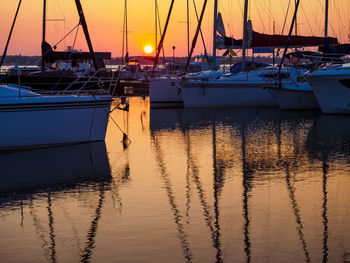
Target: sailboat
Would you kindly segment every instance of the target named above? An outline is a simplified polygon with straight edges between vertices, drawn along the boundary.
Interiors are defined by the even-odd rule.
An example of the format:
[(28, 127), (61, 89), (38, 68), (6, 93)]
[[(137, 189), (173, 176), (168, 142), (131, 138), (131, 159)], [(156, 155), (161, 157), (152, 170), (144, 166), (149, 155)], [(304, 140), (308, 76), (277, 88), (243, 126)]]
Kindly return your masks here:
[[(180, 80), (179, 77), (167, 75), (169, 76), (157, 77), (149, 79), (149, 92), (151, 107), (182, 107), (183, 105), (182, 101), (182, 97), (177, 86)], [(156, 47), (157, 45), (156, 55), (154, 63), (153, 73), (155, 70), (157, 65), (160, 52), (163, 47), (163, 43), (172, 11), (174, 1), (172, 1), (169, 10), (165, 26), (159, 43), (157, 43), (157, 27), (158, 29), (157, 20), (157, 13), (154, 19), (156, 19), (155, 23), (156, 27)], [(157, 11), (157, 1), (155, 1), (156, 9)]]
[(87, 92), (77, 92), (69, 94), (42, 94), (31, 91), (30, 87), (26, 87), (15, 85), (0, 85), (0, 118), (1, 126), (0, 151), (6, 151), (19, 148), (31, 148), (41, 146), (50, 146), (62, 144), (68, 144), (98, 141), (104, 141), (109, 117), (112, 98), (109, 94), (96, 91), (91, 94)]
[[(300, 73), (299, 69), (292, 67), (285, 67), (280, 70), (277, 67), (262, 65), (247, 67), (246, 52), (246, 48), (265, 47), (280, 47), (286, 44), (286, 40), (290, 38), (290, 47), (307, 46), (319, 46), (325, 39), (317, 37), (305, 37), (299, 36), (295, 37), (276, 35), (270, 35), (257, 33), (253, 31), (251, 21), (247, 21), (248, 4), (248, 0), (245, 0), (243, 34), (243, 40), (237, 40), (224, 36), (224, 30), (220, 30), (217, 37), (216, 28), (214, 24), (214, 38), (219, 40), (218, 48), (242, 48), (242, 70), (238, 72), (233, 72), (223, 75), (220, 79), (208, 80), (185, 80), (181, 82), (182, 90), (182, 95), (185, 107), (251, 107), (278, 106), (270, 91), (265, 89), (266, 86), (270, 86), (278, 79), (278, 75), (282, 76), (281, 81), (282, 85), (292, 84)], [(224, 39), (224, 45), (220, 45), (221, 39)], [(335, 39), (330, 39), (330, 41), (338, 41)]]
[(335, 65), (331, 65), (316, 71), (309, 73), (306, 77), (306, 79), (310, 84), (316, 97), (321, 109), (322, 113), (329, 114), (350, 114), (350, 105), (349, 101), (350, 95), (350, 62), (345, 64)]
[[(350, 105), (349, 101), (350, 91), (350, 63), (346, 63), (344, 64), (327, 66), (318, 70), (311, 72), (306, 75), (306, 81), (310, 84), (320, 106), (322, 112), (326, 114), (350, 114)], [(344, 52), (343, 55), (347, 53), (346, 51), (350, 52), (350, 44), (338, 45), (333, 48), (329, 45), (328, 28), (328, 8), (326, 10), (325, 37), (324, 53), (331, 50)], [(328, 0), (326, 0), (326, 7), (328, 7)], [(349, 50), (346, 50), (347, 46)]]
[[(198, 55), (193, 63), (189, 60), (187, 64), (182, 65), (178, 63), (175, 66), (181, 71), (169, 72), (170, 73), (159, 77), (149, 79), (149, 91), (151, 107), (183, 107), (183, 102), (180, 83), (184, 71), (192, 72), (194, 74), (187, 74), (186, 77), (193, 79), (213, 77), (217, 78), (221, 76), (222, 72), (217, 73), (212, 71), (207, 71), (213, 62), (217, 64), (219, 58), (214, 55), (209, 57), (205, 51), (205, 55)], [(157, 63), (158, 57), (163, 44), (161, 40), (158, 46), (158, 55), (156, 56), (155, 63)], [(190, 59), (189, 27), (187, 26), (188, 44), (188, 56)], [(198, 16), (196, 6), (195, 8), (196, 15), (198, 20), (197, 35), (200, 30), (200, 19)], [(203, 4), (202, 15), (203, 17), (206, 5), (206, 0)], [(169, 11), (168, 20), (169, 20), (171, 13), (172, 4)], [(166, 27), (162, 35), (163, 40), (167, 29)], [(189, 16), (187, 16), (187, 25), (189, 24)], [(187, 1), (187, 10), (189, 10), (189, 6)]]
[[(301, 78), (297, 78), (295, 82), (287, 85), (280, 85), (276, 84), (268, 87), (268, 88), (275, 98), (281, 110), (299, 110), (320, 109), (319, 101), (316, 98), (315, 93), (312, 88), (310, 84), (305, 80), (304, 76), (299, 77)], [(333, 61), (340, 61), (334, 53), (332, 56), (323, 57), (323, 55), (318, 53), (313, 53), (305, 51), (306, 52), (294, 52), (288, 55), (290, 59), (295, 58), (299, 61), (305, 57), (308, 57), (310, 61), (307, 63), (314, 63), (314, 68), (321, 64)], [(325, 13), (325, 35), (324, 40), (323, 50), (326, 50), (326, 46), (329, 46), (330, 44), (338, 46), (338, 41), (334, 38), (328, 37), (327, 29), (328, 27), (328, 0), (326, 0), (325, 5), (326, 8)], [(309, 73), (304, 69), (303, 75), (307, 75)], [(323, 49), (319, 47), (321, 50)], [(301, 81), (297, 80), (301, 79)]]
[[(81, 5), (80, 0), (75, 0), (76, 7), (79, 15), (79, 23), (70, 33), (80, 26), (83, 28), (87, 44), (89, 48), (89, 52), (79, 52), (75, 50), (71, 46), (65, 51), (54, 51), (55, 45), (52, 47), (46, 40), (46, 26), (47, 0), (43, 0), (43, 16), (41, 53), (41, 69), (37, 69), (36, 71), (30, 70), (26, 67), (17, 67), (10, 69), (6, 75), (0, 76), (0, 83), (5, 84), (11, 83), (16, 85), (29, 86), (34, 90), (64, 90), (68, 87), (71, 89), (79, 89), (89, 79), (89, 86), (85, 88), (96, 89), (107, 88), (107, 82), (111, 80), (111, 75), (106, 70), (103, 60), (111, 58), (111, 52), (95, 52), (93, 48), (83, 10)], [(8, 41), (4, 52), (3, 59), (6, 55), (6, 52), (13, 28), (21, 2), (20, 1), (16, 14)]]
[[(30, 86), (17, 85), (13, 84), (0, 85), (0, 121), (2, 124), (2, 131), (0, 141), (0, 151), (6, 151), (18, 148), (29, 148), (41, 146), (50, 146), (62, 144), (68, 144), (98, 141), (104, 141), (109, 117), (112, 98), (106, 91), (97, 88), (91, 91), (91, 87), (97, 87), (93, 83), (87, 91), (84, 87), (89, 87), (94, 80), (90, 77), (79, 85), (79, 90), (69, 89), (80, 79), (76, 77), (70, 81), (64, 91), (43, 91), (37, 92), (33, 91), (33, 87), (36, 87), (35, 80), (45, 81), (49, 80), (57, 82), (61, 76), (45, 70), (43, 62), (41, 74), (27, 76), (30, 81)], [(84, 30), (88, 36), (86, 24), (80, 1), (76, 0), (76, 4)], [(47, 43), (43, 41), (43, 56), (42, 60), (45, 61), (45, 54)], [(45, 83), (44, 88), (49, 89), (52, 87)], [(44, 0), (44, 12), (45, 14), (46, 0)], [(95, 55), (91, 45), (91, 55)], [(87, 36), (88, 43), (90, 47), (91, 41)]]

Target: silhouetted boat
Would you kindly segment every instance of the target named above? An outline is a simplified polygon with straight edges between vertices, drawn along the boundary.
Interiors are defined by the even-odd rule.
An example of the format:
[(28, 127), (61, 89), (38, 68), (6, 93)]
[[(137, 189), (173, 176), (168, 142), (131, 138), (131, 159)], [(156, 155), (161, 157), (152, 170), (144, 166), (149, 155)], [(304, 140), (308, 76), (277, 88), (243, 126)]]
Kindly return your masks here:
[(43, 16), (42, 41), (41, 48), (42, 52), (41, 59), (41, 67), (36, 70), (28, 70), (28, 66), (22, 67), (16, 67), (12, 68), (4, 75), (0, 75), (0, 83), (5, 84), (12, 84), (28, 86), (33, 90), (64, 90), (68, 87), (71, 89), (79, 89), (85, 82), (89, 80), (89, 86), (84, 88), (93, 90), (102, 89), (107, 90), (111, 85), (113, 78), (116, 82), (118, 74), (115, 72), (108, 71), (105, 67), (103, 60), (111, 58), (111, 52), (94, 52), (90, 38), (83, 10), (79, 0), (75, 1), (79, 17), (79, 23), (77, 27), (81, 25), (83, 29), (88, 47), (90, 52), (79, 52), (69, 47), (67, 51), (54, 51), (56, 46), (52, 47), (46, 40), (46, 0), (43, 0)]

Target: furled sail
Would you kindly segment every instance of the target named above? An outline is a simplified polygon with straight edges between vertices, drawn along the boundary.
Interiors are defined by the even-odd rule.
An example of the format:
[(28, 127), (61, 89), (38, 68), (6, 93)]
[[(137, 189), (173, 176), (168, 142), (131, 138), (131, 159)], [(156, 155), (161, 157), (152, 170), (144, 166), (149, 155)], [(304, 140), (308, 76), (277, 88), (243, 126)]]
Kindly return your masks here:
[(219, 11), (217, 19), (217, 33), (223, 37), (226, 35), (225, 30), (225, 29), (221, 13)]
[[(284, 48), (287, 42), (288, 36), (286, 35), (275, 35), (263, 34), (253, 31), (251, 22), (249, 19), (248, 24), (248, 44), (247, 48)], [(324, 37), (306, 36), (291, 36), (289, 44), (289, 48), (306, 47), (315, 47), (324, 45), (325, 42)], [(242, 49), (243, 40), (237, 40), (231, 37), (223, 36), (217, 36), (217, 43), (218, 49)], [(338, 45), (338, 38), (328, 37), (328, 43), (331, 45)]]
[(319, 47), (319, 51), (320, 51), (327, 54), (326, 55), (332, 56), (332, 57), (336, 56), (341, 57), (341, 56), (350, 55), (350, 44), (339, 44), (337, 45), (327, 45), (326, 47), (322, 46)]

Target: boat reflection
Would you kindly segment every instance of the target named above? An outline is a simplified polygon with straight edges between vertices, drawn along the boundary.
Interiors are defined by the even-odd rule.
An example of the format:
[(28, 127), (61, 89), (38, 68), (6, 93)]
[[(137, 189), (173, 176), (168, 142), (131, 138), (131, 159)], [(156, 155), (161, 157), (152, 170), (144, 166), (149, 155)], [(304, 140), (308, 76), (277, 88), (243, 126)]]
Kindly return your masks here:
[(312, 126), (306, 142), (306, 146), (308, 154), (310, 159), (315, 160), (324, 160), (325, 157), (327, 160), (336, 161), (341, 161), (349, 163), (350, 147), (350, 119), (348, 116), (336, 115), (337, 116), (329, 115), (320, 115), (316, 120)]
[[(105, 201), (108, 196), (112, 199), (112, 203), (118, 202), (118, 212), (121, 212), (122, 204), (118, 189), (130, 181), (129, 166), (128, 160), (122, 161), (119, 165), (115, 162), (116, 171), (112, 172), (110, 166), (104, 141), (94, 143), (82, 144), (8, 153), (0, 155), (0, 165), (4, 171), (0, 174), (1, 183), (0, 190), (1, 194), (0, 201), (0, 207), (4, 209), (21, 209), (21, 227), (24, 228), (25, 215), (24, 210), (28, 209), (35, 232), (46, 259), (51, 262), (59, 262), (57, 250), (57, 239), (62, 235), (62, 231), (56, 231), (55, 227), (62, 229), (62, 219), (68, 220), (67, 230), (72, 228), (72, 237), (76, 239), (80, 262), (91, 262), (97, 233)], [(71, 217), (68, 212), (64, 212), (64, 216), (60, 215), (58, 209), (63, 209), (61, 199), (66, 199), (68, 207), (74, 203), (74, 198), (68, 198), (69, 193), (76, 197), (76, 201), (83, 202), (81, 208), (85, 206), (93, 211), (85, 237), (78, 237), (78, 226), (85, 219), (81, 217), (75, 218)], [(44, 211), (46, 207), (46, 220)], [(43, 208), (43, 202), (47, 203)], [(79, 221), (74, 223), (75, 219)]]
[(5, 195), (13, 193), (33, 193), (43, 191), (47, 189), (55, 190), (68, 189), (83, 185), (87, 185), (98, 182), (110, 182), (112, 179), (105, 143), (103, 142), (95, 142), (97, 143), (79, 144), (67, 146), (54, 147), (0, 154), (0, 166), (2, 169), (0, 176), (1, 183), (0, 188), (1, 195)]
[(211, 130), (212, 125), (216, 126), (215, 130), (220, 133), (220, 140), (215, 144), (221, 144), (219, 153), (220, 157), (220, 162), (224, 162), (224, 167), (230, 168), (234, 162), (233, 157), (240, 155), (240, 141), (243, 140), (245, 149), (244, 157), (251, 170), (262, 172), (269, 172), (273, 170), (283, 169), (286, 163), (290, 163), (295, 158), (297, 162), (301, 161), (306, 162), (308, 157), (304, 151), (305, 145), (305, 140), (312, 125), (319, 115), (319, 112), (282, 112), (275, 109), (264, 109), (209, 108), (205, 109), (151, 109), (150, 114), (150, 130), (155, 134), (165, 132), (179, 132), (188, 131), (193, 134), (200, 136), (214, 136)]
[[(328, 232), (329, 225), (328, 216), (328, 198), (327, 183), (329, 176), (329, 163), (342, 157), (347, 164), (350, 160), (350, 134), (344, 125), (350, 124), (348, 119), (342, 121), (339, 128), (333, 129), (340, 120), (341, 116), (322, 116), (317, 112), (281, 112), (271, 109), (150, 109), (150, 127), (152, 139), (156, 143), (155, 152), (160, 155), (162, 151), (162, 137), (177, 136), (177, 142), (182, 135), (183, 145), (187, 160), (186, 165), (186, 218), (190, 221), (189, 217), (191, 185), (192, 181), (197, 190), (202, 209), (202, 214), (211, 235), (212, 245), (216, 251), (215, 262), (226, 262), (226, 257), (223, 251), (224, 241), (221, 232), (223, 221), (221, 203), (226, 201), (222, 195), (227, 180), (232, 178), (239, 162), (241, 163), (243, 220), (242, 232), (243, 236), (242, 241), (246, 262), (251, 262), (254, 253), (253, 249), (259, 246), (261, 252), (262, 244), (255, 244), (256, 237), (252, 238), (252, 225), (256, 226), (256, 211), (252, 211), (251, 202), (256, 202), (255, 187), (259, 191), (270, 187), (271, 182), (278, 183), (284, 181), (289, 202), (295, 225), (295, 233), (303, 253), (297, 258), (301, 261), (311, 262), (313, 257), (317, 257), (312, 251), (315, 246), (308, 244), (314, 242), (305, 232), (305, 221), (310, 220), (309, 215), (310, 211), (305, 210), (305, 205), (299, 206), (298, 201), (298, 194), (302, 188), (301, 182), (321, 182), (322, 201), (319, 220), (322, 224), (322, 256), (321, 261), (326, 262), (330, 261), (329, 255)], [(210, 167), (200, 162), (203, 153), (212, 157), (212, 188), (213, 198), (208, 198), (210, 194), (201, 183), (201, 177), (205, 176), (205, 170)], [(322, 170), (310, 170), (310, 160), (321, 166)], [(164, 168), (169, 161), (163, 155), (160, 167)], [(169, 147), (169, 143), (164, 141), (165, 147)], [(192, 253), (191, 260), (197, 256)], [(185, 247), (189, 247), (188, 239)], [(186, 236), (190, 236), (189, 229)], [(191, 181), (187, 178), (191, 175)], [(213, 200), (212, 206), (209, 200)], [(258, 231), (264, 233), (264, 229)], [(287, 238), (287, 242), (293, 243)], [(180, 214), (179, 208), (176, 213)], [(306, 215), (307, 219), (302, 218)]]

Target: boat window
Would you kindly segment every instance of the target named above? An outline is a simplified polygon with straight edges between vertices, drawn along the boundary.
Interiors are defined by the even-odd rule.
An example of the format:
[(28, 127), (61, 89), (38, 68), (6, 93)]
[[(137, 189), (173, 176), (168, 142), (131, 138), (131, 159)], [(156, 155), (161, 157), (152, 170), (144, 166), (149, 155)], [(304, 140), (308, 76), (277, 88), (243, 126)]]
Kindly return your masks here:
[(350, 79), (343, 79), (338, 81), (344, 86), (348, 88), (350, 88)]

